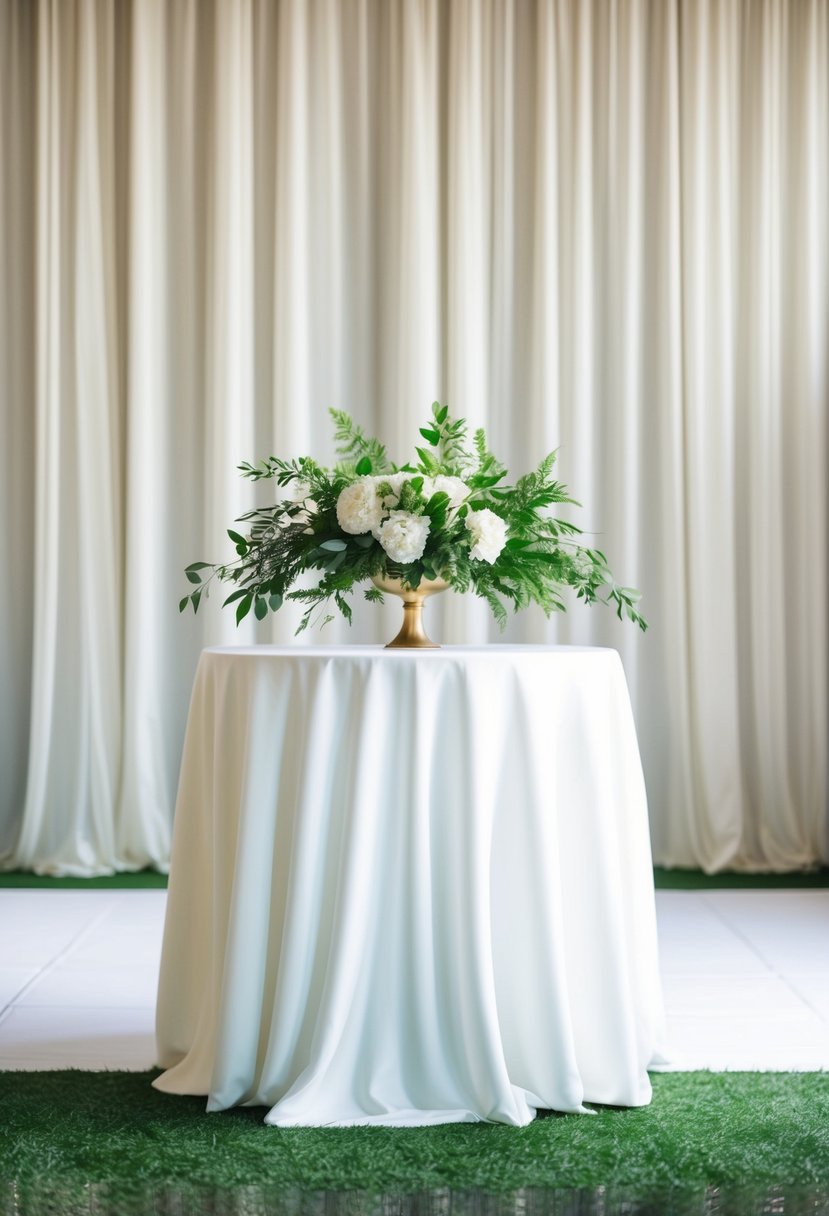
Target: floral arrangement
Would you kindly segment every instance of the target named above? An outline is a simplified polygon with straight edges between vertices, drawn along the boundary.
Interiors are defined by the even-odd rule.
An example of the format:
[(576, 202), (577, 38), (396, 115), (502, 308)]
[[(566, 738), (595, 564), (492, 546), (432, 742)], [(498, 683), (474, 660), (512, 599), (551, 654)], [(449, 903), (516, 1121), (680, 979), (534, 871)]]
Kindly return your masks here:
[[(485, 599), (502, 628), (509, 612), (537, 603), (547, 615), (566, 608), (563, 597), (568, 587), (583, 601), (613, 603), (618, 616), (648, 628), (636, 607), (640, 592), (616, 584), (601, 550), (580, 545), (581, 529), (549, 512), (554, 505), (576, 503), (553, 477), (554, 451), (512, 486), (504, 482), (508, 472), (489, 449), (483, 429), (476, 430), (470, 446), (466, 421), (450, 417), (447, 407), (434, 403), (430, 421), (419, 430), (426, 446), (416, 448), (417, 462), (393, 465), (379, 441), (366, 436), (345, 411), (332, 410), (339, 463), (329, 470), (308, 457), (288, 461), (272, 456), (258, 466), (242, 463), (238, 470), (250, 480), (274, 479), (284, 494), (275, 505), (253, 510), (236, 520), (246, 528), (227, 531), (238, 556), (229, 563), (193, 562), (184, 572), (194, 589), (180, 601), (180, 612), (190, 603), (196, 612), (213, 579), (234, 585), (223, 606), (235, 603), (237, 625), (251, 610), (260, 620), (290, 599), (306, 605), (297, 632), (331, 620), (330, 605), (351, 622), (352, 612), (348, 597), (355, 587), (376, 577), (400, 580), (404, 588), (416, 591), (422, 581), (441, 579), (459, 593), (471, 592)], [(310, 571), (319, 576), (316, 587), (294, 587), (301, 575)], [(382, 602), (383, 592), (372, 585), (363, 590), (367, 601)]]

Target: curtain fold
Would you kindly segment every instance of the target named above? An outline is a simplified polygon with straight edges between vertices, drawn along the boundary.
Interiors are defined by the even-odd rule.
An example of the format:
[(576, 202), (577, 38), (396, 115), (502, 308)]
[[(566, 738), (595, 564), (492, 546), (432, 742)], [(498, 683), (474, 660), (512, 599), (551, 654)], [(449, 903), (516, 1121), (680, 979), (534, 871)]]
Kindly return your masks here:
[[(783, 870), (827, 861), (827, 405), (829, 401), (829, 4), (824, 0), (619, 0), (598, 6), (571, 0), (128, 0), (0, 0), (0, 853), (3, 865), (82, 875), (167, 863), (183, 731), (196, 659), (203, 644), (291, 639), (297, 612), (237, 629), (213, 597), (195, 617), (177, 615), (187, 561), (226, 555), (225, 527), (269, 491), (238, 479), (236, 464), (273, 453), (333, 457), (328, 407), (344, 407), (404, 459), (433, 399), (487, 427), (492, 446), (518, 474), (557, 446), (560, 474), (585, 506), (572, 517), (595, 536), (620, 578), (643, 589), (651, 631), (642, 638), (603, 611), (576, 606), (553, 622), (529, 612), (509, 623), (507, 639), (613, 645), (622, 652), (633, 698), (650, 799), (654, 854), (662, 864)], [(430, 604), (430, 632), (450, 643), (498, 637), (483, 605), (466, 596)], [(353, 632), (338, 623), (302, 641), (384, 641), (397, 626), (394, 609), (357, 604)]]

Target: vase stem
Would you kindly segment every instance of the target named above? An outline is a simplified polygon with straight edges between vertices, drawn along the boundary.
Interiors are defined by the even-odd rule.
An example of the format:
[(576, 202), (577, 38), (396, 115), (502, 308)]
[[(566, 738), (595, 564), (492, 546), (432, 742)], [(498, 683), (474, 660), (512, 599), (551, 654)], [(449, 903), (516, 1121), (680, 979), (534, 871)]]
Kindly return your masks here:
[(439, 644), (432, 642), (425, 631), (422, 618), (425, 597), (420, 597), (403, 603), (403, 624), (397, 636), (387, 644), (386, 648), (439, 648)]

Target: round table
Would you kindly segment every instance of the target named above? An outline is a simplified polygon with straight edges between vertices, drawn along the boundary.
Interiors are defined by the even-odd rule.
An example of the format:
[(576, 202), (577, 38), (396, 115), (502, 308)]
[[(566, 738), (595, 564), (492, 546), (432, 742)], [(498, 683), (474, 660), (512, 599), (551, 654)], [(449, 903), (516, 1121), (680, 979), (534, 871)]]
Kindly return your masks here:
[(208, 1096), (208, 1111), (240, 1104), (268, 1106), (266, 1122), (279, 1125), (419, 1124), (480, 1120), (526, 1125), (540, 1108), (579, 1113), (589, 1103), (639, 1107), (651, 1099), (647, 1068), (659, 1051), (662, 1014), (645, 790), (626, 682), (617, 652), (593, 647), (490, 646), (411, 651), (358, 646), (219, 648), (204, 650), (197, 670), (186, 734), (176, 815), (157, 1014), (159, 1090)]

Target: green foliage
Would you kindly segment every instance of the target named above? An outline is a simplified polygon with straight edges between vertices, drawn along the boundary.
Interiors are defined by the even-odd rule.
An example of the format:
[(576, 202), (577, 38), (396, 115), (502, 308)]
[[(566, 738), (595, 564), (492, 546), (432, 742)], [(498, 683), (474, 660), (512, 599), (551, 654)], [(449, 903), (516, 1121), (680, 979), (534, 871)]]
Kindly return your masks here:
[(372, 474), (377, 475), (391, 471), (392, 467), (388, 459), (385, 447), (376, 439), (367, 437), (346, 411), (331, 408), (329, 412), (335, 424), (335, 435), (336, 451), (341, 458), (340, 469), (347, 474), (353, 472), (358, 476)]
[[(251, 613), (260, 621), (290, 600), (304, 606), (297, 633), (332, 619), (329, 608), (351, 621), (350, 593), (377, 574), (399, 579), (416, 589), (422, 579), (444, 578), (457, 593), (471, 592), (485, 599), (501, 629), (512, 612), (537, 604), (546, 615), (566, 610), (565, 593), (572, 592), (585, 603), (603, 602), (613, 607), (620, 619), (648, 628), (638, 609), (639, 592), (615, 581), (603, 552), (580, 544), (581, 529), (551, 513), (558, 505), (578, 505), (554, 475), (556, 452), (546, 455), (536, 469), (507, 485), (507, 471), (489, 448), (484, 430), (476, 430), (469, 446), (466, 420), (453, 418), (437, 401), (420, 433), (426, 444), (415, 449), (419, 463), (393, 466), (382, 444), (365, 434), (344, 410), (331, 410), (340, 463), (328, 470), (307, 456), (289, 461), (273, 456), (256, 466), (243, 461), (238, 470), (249, 480), (273, 479), (290, 497), (239, 517), (244, 530), (227, 530), (237, 557), (226, 564), (191, 563), (184, 572), (193, 589), (179, 601), (180, 612), (190, 605), (195, 612), (214, 579), (232, 584), (224, 605), (234, 604), (237, 624)], [(359, 477), (372, 477), (386, 516), (389, 509), (429, 519), (425, 549), (419, 559), (403, 565), (393, 562), (371, 530), (354, 535), (340, 527), (336, 508), (342, 491)], [(469, 525), (478, 511), (490, 512), (506, 525), (506, 542), (493, 562), (472, 554), (473, 540)], [(309, 570), (317, 576), (316, 587), (297, 589), (295, 583)], [(371, 587), (364, 592), (368, 602), (382, 602), (382, 594)], [(463, 501), (444, 491), (445, 484), (456, 494), (459, 483)], [(426, 479), (449, 478), (449, 482), (429, 485)]]

